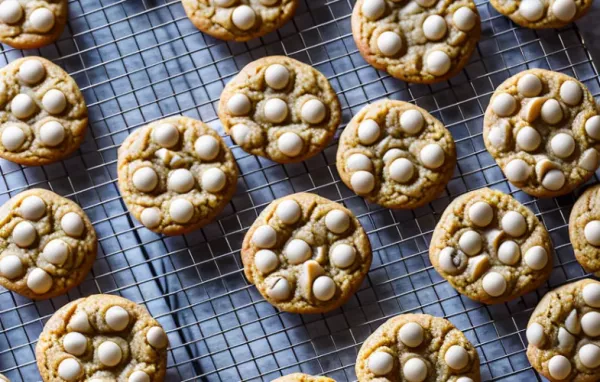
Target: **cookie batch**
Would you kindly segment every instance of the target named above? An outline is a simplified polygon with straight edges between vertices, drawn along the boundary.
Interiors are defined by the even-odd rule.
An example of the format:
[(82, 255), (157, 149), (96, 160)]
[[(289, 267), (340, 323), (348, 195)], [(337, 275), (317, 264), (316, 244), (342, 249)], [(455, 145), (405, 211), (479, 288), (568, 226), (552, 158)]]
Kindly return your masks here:
[(0, 3), (0, 42), (11, 46), (18, 49), (32, 49), (41, 47), (49, 44), (58, 39), (62, 32), (66, 23), (68, 14), (68, 8), (67, 0), (5, 0)]
[(490, 2), (495, 9), (502, 14), (509, 17), (512, 21), (521, 26), (534, 29), (547, 28), (560, 28), (565, 26), (578, 19), (587, 13), (592, 4), (592, 0), (497, 0), (491, 0)]

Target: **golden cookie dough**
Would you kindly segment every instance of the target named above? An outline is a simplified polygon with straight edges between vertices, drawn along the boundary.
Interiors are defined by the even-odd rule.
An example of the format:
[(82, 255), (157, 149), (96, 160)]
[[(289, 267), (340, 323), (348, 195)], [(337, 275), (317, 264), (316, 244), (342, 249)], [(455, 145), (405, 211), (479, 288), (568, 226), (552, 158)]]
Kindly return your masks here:
[(392, 76), (404, 81), (416, 83), (434, 83), (448, 79), (458, 74), (467, 63), (478, 42), (481, 30), (480, 19), (475, 3), (471, 0), (411, 0), (407, 1), (381, 0), (358, 0), (354, 7), (351, 20), (353, 36), (359, 51), (366, 61), (377, 69), (386, 71)]
[(531, 211), (512, 197), (499, 191), (487, 188), (483, 188), (463, 195), (457, 198), (446, 208), (434, 230), (429, 250), (430, 260), (435, 269), (460, 293), (472, 299), (483, 303), (494, 304), (512, 300), (535, 289), (547, 280), (552, 270), (552, 253), (550, 237), (544, 226)]
[(260, 37), (278, 29), (293, 17), (300, 0), (182, 0), (183, 6), (188, 17), (199, 30), (216, 38), (224, 40), (232, 40), (241, 42)]
[(302, 373), (295, 373), (277, 378), (271, 382), (334, 382), (336, 381), (328, 377), (318, 376), (314, 376)]
[(202, 122), (188, 117), (169, 117), (152, 123), (133, 132), (125, 139), (118, 152), (118, 185), (123, 199), (132, 215), (147, 228), (155, 232), (170, 235), (179, 235), (195, 230), (211, 222), (228, 204), (236, 190), (238, 171), (234, 157), (217, 132)]
[(166, 373), (168, 337), (160, 324), (152, 318), (145, 308), (129, 300), (118, 296), (100, 294), (78, 299), (69, 303), (58, 310), (45, 325), (36, 347), (36, 357), (39, 370), (44, 381), (121, 381), (138, 382), (142, 381), (163, 382)]
[(48, 164), (66, 158), (79, 147), (84, 138), (88, 121), (87, 109), (84, 98), (75, 82), (62, 68), (43, 58), (34, 56), (17, 59), (0, 70), (0, 157), (19, 164), (35, 166)]
[(538, 304), (531, 316), (527, 327), (526, 336), (528, 340), (527, 356), (534, 369), (552, 382), (566, 381), (579, 382), (590, 382), (600, 380), (600, 341), (598, 337), (600, 333), (600, 282), (590, 279), (583, 279), (557, 288), (547, 293)]
[(389, 319), (367, 338), (358, 353), (355, 370), (359, 382), (370, 381), (416, 382), (427, 381), (471, 382), (480, 382), (479, 358), (476, 350), (466, 337), (447, 320), (426, 314), (403, 314)]
[(3, 0), (0, 4), (0, 42), (11, 46), (18, 49), (35, 49), (49, 44), (57, 40), (60, 36), (66, 24), (68, 16), (68, 7), (67, 0)]
[(276, 200), (269, 204), (259, 216), (244, 237), (241, 253), (247, 279), (254, 284), (266, 300), (281, 310), (289, 312), (307, 314), (327, 312), (344, 304), (360, 286), (369, 269), (372, 259), (371, 247), (367, 236), (359, 221), (355, 218), (351, 211), (339, 204), (314, 194), (306, 193), (297, 193)]
[(453, 138), (444, 125), (425, 110), (410, 103), (387, 99), (366, 106), (357, 113), (344, 130), (339, 141), (336, 163), (341, 179), (349, 188), (369, 201), (390, 208), (414, 209), (431, 201), (442, 191), (452, 176), (456, 162), (456, 152)]
[(502, 83), (493, 94), (485, 114), (483, 135), (486, 148), (501, 168), (508, 180), (528, 194), (538, 197), (554, 197), (566, 194), (587, 181), (598, 167), (598, 146), (600, 139), (600, 120), (594, 98), (585, 85), (573, 78), (564, 74), (541, 69), (532, 69), (520, 73), (511, 77)]
[(572, 208), (569, 220), (569, 234), (575, 255), (578, 261), (587, 272), (595, 273), (600, 272), (600, 185), (594, 185), (585, 190)]
[(341, 120), (341, 110), (337, 95), (324, 75), (312, 67), (293, 59), (283, 56), (271, 56), (256, 60), (243, 68), (226, 86), (221, 95), (218, 113), (225, 130), (242, 149), (251, 154), (262, 156), (279, 163), (299, 162), (314, 156), (325, 148), (331, 140)]
[(30, 189), (16, 195), (0, 207), (0, 285), (23, 296), (36, 300), (46, 299), (61, 295), (80, 284), (88, 274), (95, 260), (97, 251), (97, 240), (95, 231), (90, 221), (82, 209), (74, 202), (45, 189)]
[(500, 13), (508, 17), (514, 22), (519, 25), (528, 28), (536, 29), (547, 28), (561, 28), (580, 18), (586, 14), (592, 5), (593, 0), (491, 0), (492, 6)]

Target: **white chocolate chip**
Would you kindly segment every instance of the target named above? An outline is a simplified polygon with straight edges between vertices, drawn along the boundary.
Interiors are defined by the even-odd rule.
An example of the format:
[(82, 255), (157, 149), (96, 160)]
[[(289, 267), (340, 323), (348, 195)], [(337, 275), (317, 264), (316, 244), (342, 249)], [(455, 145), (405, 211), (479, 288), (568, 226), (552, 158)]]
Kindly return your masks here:
[(153, 168), (149, 167), (141, 167), (134, 172), (132, 178), (132, 182), (135, 188), (140, 191), (145, 192), (150, 192), (154, 190), (158, 184), (158, 176), (156, 172)]
[(356, 251), (354, 247), (350, 245), (346, 244), (337, 244), (331, 251), (331, 255), (330, 255), (332, 263), (337, 267), (342, 269), (350, 267), (355, 262), (356, 256)]
[(232, 23), (238, 28), (244, 31), (251, 29), (256, 23), (256, 14), (253, 9), (249, 6), (245, 5), (240, 5), (232, 11), (231, 19)]
[(0, 276), (4, 277), (10, 280), (20, 277), (23, 273), (23, 265), (19, 257), (15, 255), (8, 255), (0, 258)]
[(162, 349), (167, 347), (168, 343), (168, 338), (163, 328), (158, 326), (155, 326), (150, 328), (146, 334), (146, 339), (151, 346), (157, 349)]
[(460, 370), (464, 368), (468, 365), (469, 361), (469, 355), (467, 351), (461, 346), (456, 345), (452, 345), (446, 352), (444, 356), (445, 363), (451, 368), (455, 370)]
[(301, 108), (301, 116), (302, 120), (309, 124), (317, 124), (322, 122), (325, 118), (327, 114), (327, 109), (325, 105), (321, 100), (315, 99), (310, 99), (303, 104)]
[(534, 270), (540, 270), (544, 268), (548, 262), (548, 255), (546, 250), (541, 246), (534, 246), (526, 251), (524, 258), (525, 264), (530, 268)]
[(572, 154), (575, 149), (575, 142), (572, 136), (568, 134), (564, 133), (557, 133), (551, 140), (551, 148), (555, 155), (560, 158), (567, 158)]
[(582, 291), (582, 296), (584, 301), (588, 306), (596, 308), (600, 308), (600, 284), (594, 282), (586, 284)]
[(271, 64), (265, 71), (265, 81), (268, 86), (273, 89), (280, 90), (284, 88), (289, 84), (290, 74), (289, 70), (284, 66), (280, 64)]
[(426, 71), (435, 76), (442, 76), (446, 74), (450, 70), (451, 66), (451, 60), (449, 56), (446, 52), (438, 50), (434, 50), (426, 56)]
[(363, 170), (364, 171), (371, 171), (373, 167), (371, 160), (366, 155), (359, 153), (350, 155), (348, 158), (346, 164), (347, 169), (351, 172)]
[(561, 170), (557, 169), (552, 169), (545, 174), (542, 180), (542, 186), (547, 189), (552, 191), (556, 191), (562, 188), (566, 181), (565, 176)]
[(45, 33), (50, 31), (54, 27), (55, 23), (55, 17), (53, 12), (46, 8), (38, 8), (32, 12), (29, 18), (29, 21), (33, 29), (38, 32)]
[(509, 235), (513, 237), (519, 237), (526, 233), (527, 228), (527, 224), (525, 219), (521, 213), (514, 211), (508, 211), (503, 217), (501, 223), (502, 229)]
[(560, 97), (565, 103), (569, 105), (574, 106), (580, 103), (583, 97), (583, 93), (582, 89), (577, 82), (570, 80), (563, 82), (560, 88)]
[(194, 186), (194, 178), (192, 174), (189, 170), (185, 169), (176, 169), (169, 174), (168, 179), (168, 189), (180, 193), (185, 193), (191, 190)]
[(149, 228), (155, 228), (160, 224), (161, 220), (161, 211), (155, 207), (150, 208), (145, 208), (140, 215), (141, 223), (145, 226)]
[(61, 218), (61, 227), (66, 234), (72, 237), (80, 237), (84, 230), (84, 224), (82, 219), (80, 215), (74, 212), (69, 212)]
[(227, 102), (227, 108), (230, 113), (235, 116), (241, 116), (249, 114), (252, 106), (250, 99), (245, 94), (237, 93), (231, 96)]
[(594, 344), (585, 344), (580, 348), (578, 352), (579, 358), (582, 364), (586, 367), (592, 369), (600, 366), (600, 347)]
[[(380, 128), (378, 123), (371, 119), (367, 119), (362, 121), (359, 125), (358, 130), (358, 137), (361, 144), (366, 145), (371, 145), (379, 139), (380, 133)], [(600, 119), (599, 121), (599, 137), (600, 135)]]
[(518, 131), (516, 139), (518, 146), (522, 149), (529, 152), (533, 151), (537, 149), (541, 143), (541, 135), (535, 129), (530, 126), (525, 126)]
[(441, 146), (436, 143), (428, 144), (421, 149), (419, 156), (421, 163), (426, 167), (430, 169), (436, 169), (440, 167), (444, 164), (445, 160), (445, 154)]
[(65, 137), (65, 130), (64, 126), (60, 123), (56, 121), (50, 121), (43, 124), (40, 128), (40, 138), (43, 144), (50, 147), (55, 147), (59, 145), (64, 141)]
[(105, 320), (108, 327), (115, 331), (121, 331), (125, 329), (128, 325), (130, 320), (129, 313), (123, 307), (117, 306), (112, 306), (106, 311), (105, 316)]
[(562, 21), (567, 22), (571, 21), (575, 16), (577, 11), (577, 7), (574, 0), (555, 0), (552, 4), (551, 8), (553, 13), (558, 19)]
[(454, 25), (461, 31), (467, 32), (473, 29), (478, 21), (478, 17), (476, 13), (469, 7), (463, 6), (454, 12), (452, 17)]
[(600, 335), (600, 313), (595, 311), (591, 311), (583, 315), (581, 319), (581, 326), (584, 333), (588, 336), (592, 337), (596, 337)]
[(541, 346), (545, 340), (545, 335), (543, 326), (538, 323), (533, 323), (529, 325), (526, 331), (526, 336), (529, 343), (537, 347)]
[(419, 133), (422, 129), (425, 122), (422, 114), (419, 110), (409, 109), (402, 113), (400, 120), (400, 128), (406, 133), (412, 135)]
[(374, 189), (375, 185), (375, 180), (374, 176), (370, 172), (364, 171), (358, 171), (351, 175), (350, 181), (352, 189), (359, 195), (364, 195), (370, 193)]
[(398, 158), (402, 156), (402, 150), (395, 148), (393, 148), (386, 151), (383, 157), (383, 161), (386, 163)]
[(447, 25), (445, 19), (438, 15), (429, 15), (425, 20), (422, 27), (425, 37), (430, 40), (435, 41), (442, 39), (446, 33), (447, 29)]
[(26, 136), (22, 129), (18, 126), (14, 125), (9, 125), (2, 131), (1, 140), (3, 146), (9, 151), (15, 151), (19, 149), (23, 144), (25, 142)]
[(68, 244), (64, 241), (60, 239), (53, 239), (44, 246), (42, 253), (42, 255), (46, 261), (55, 265), (60, 266), (67, 260), (69, 253), (69, 248)]
[(585, 130), (587, 134), (587, 135), (596, 140), (600, 140), (600, 116), (596, 115), (591, 117), (586, 121), (585, 126)]
[(513, 241), (509, 240), (502, 243), (498, 249), (498, 257), (501, 262), (508, 265), (513, 265), (517, 263), (520, 257), (520, 247)]
[(470, 230), (465, 232), (460, 236), (459, 241), (459, 246), (462, 251), (468, 255), (472, 256), (477, 254), (481, 251), (482, 247), (482, 242), (480, 234), (472, 230)]
[(394, 364), (394, 360), (392, 356), (388, 353), (383, 351), (376, 351), (369, 356), (367, 363), (368, 369), (376, 376), (382, 376), (387, 374), (391, 372), (393, 368)]
[(573, 309), (569, 314), (565, 320), (565, 326), (567, 330), (571, 333), (575, 334), (579, 334), (581, 330), (581, 325), (579, 319), (578, 314), (576, 309)]
[(45, 271), (39, 268), (34, 268), (27, 277), (27, 285), (30, 290), (37, 294), (43, 294), (47, 292), (51, 289), (53, 282), (52, 277)]
[(325, 218), (325, 224), (328, 230), (334, 233), (339, 234), (343, 233), (349, 229), (350, 225), (350, 218), (346, 212), (338, 209), (335, 209), (328, 212)]
[(46, 205), (44, 201), (38, 196), (33, 195), (27, 197), (23, 199), (19, 208), (19, 212), (23, 218), (30, 220), (36, 221), (45, 215), (46, 209)]
[(365, 0), (362, 5), (361, 10), (364, 16), (368, 19), (373, 21), (378, 19), (385, 13), (386, 7), (385, 0)]
[(561, 327), (560, 327), (558, 331), (558, 346), (563, 349), (568, 349), (572, 347), (575, 343), (575, 337), (568, 332), (568, 331)]
[(287, 118), (288, 114), (288, 107), (286, 102), (279, 98), (272, 98), (267, 100), (264, 106), (264, 115), (266, 120), (271, 123), (281, 123)]
[(507, 285), (506, 280), (503, 275), (497, 272), (488, 272), (483, 278), (482, 282), (482, 286), (485, 292), (489, 295), (493, 297), (497, 297), (502, 295), (506, 290)]
[(540, 0), (522, 0), (519, 6), (519, 14), (525, 19), (532, 22), (536, 21), (542, 18), (544, 14), (544, 6)]
[(291, 288), (290, 284), (286, 278), (280, 277), (275, 277), (266, 283), (268, 284), (267, 294), (270, 298), (281, 301), (288, 299), (291, 293)]
[(310, 246), (303, 240), (299, 239), (292, 239), (286, 246), (284, 250), (284, 254), (285, 256), (291, 264), (298, 264), (302, 263), (308, 259), (312, 256), (312, 250)]
[(28, 84), (32, 85), (36, 84), (41, 81), (44, 77), (46, 73), (45, 69), (43, 65), (40, 60), (34, 59), (29, 59), (20, 64), (18, 75), (20, 80)]
[(281, 202), (277, 207), (275, 212), (279, 219), (285, 224), (295, 224), (301, 217), (302, 211), (298, 203), (295, 200), (289, 199)]
[[(535, 97), (539, 95), (543, 89), (543, 85), (540, 79), (537, 75), (530, 73), (524, 75), (518, 80), (517, 85), (517, 89), (520, 94), (526, 97)], [(539, 0), (525, 0), (521, 2), (521, 8), (524, 3), (533, 2), (539, 3)]]
[(172, 201), (169, 207), (169, 214), (173, 221), (177, 223), (184, 224), (190, 221), (194, 214), (194, 207), (191, 202), (185, 199), (177, 199)]
[(473, 379), (472, 379), (468, 377), (458, 377), (460, 378), (456, 379), (456, 382), (474, 382)]
[(420, 382), (424, 381), (427, 377), (428, 372), (426, 363), (422, 359), (418, 358), (410, 358), (404, 365), (402, 370), (404, 378), (408, 382)]
[(0, 5), (0, 19), (3, 23), (10, 24), (14, 24), (20, 21), (23, 16), (23, 9), (18, 0), (4, 0)]
[(547, 99), (544, 103), (541, 109), (541, 116), (543, 121), (549, 124), (553, 125), (559, 123), (563, 118), (563, 111), (558, 101), (554, 99)]
[(377, 41), (377, 46), (381, 54), (385, 56), (394, 56), (399, 53), (402, 48), (402, 40), (400, 36), (395, 32), (390, 31), (386, 31), (378, 36)]
[(57, 372), (58, 372), (58, 376), (64, 380), (69, 381), (75, 381), (83, 374), (83, 370), (81, 365), (76, 359), (72, 358), (66, 358), (60, 362)]
[(583, 152), (580, 158), (579, 166), (588, 171), (594, 171), (598, 168), (599, 160), (600, 160), (598, 151), (592, 147)]
[(503, 117), (507, 117), (513, 115), (516, 110), (517, 106), (517, 102), (513, 96), (507, 93), (500, 93), (493, 99), (492, 104), (492, 109), (498, 116)]
[(62, 113), (65, 109), (67, 105), (67, 100), (65, 94), (61, 91), (57, 89), (49, 89), (44, 95), (42, 99), (42, 105), (47, 112), (51, 114), (58, 114)]
[(76, 356), (80, 356), (84, 354), (87, 348), (88, 341), (86, 337), (80, 333), (76, 332), (70, 332), (64, 336), (62, 341), (65, 351), (71, 354)]
[(254, 232), (252, 236), (252, 241), (257, 247), (262, 248), (272, 248), (276, 243), (277, 239), (277, 235), (275, 230), (271, 226), (267, 225), (262, 225), (257, 228)]
[(314, 295), (318, 300), (323, 301), (328, 301), (332, 299), (335, 294), (336, 290), (336, 286), (334, 280), (327, 276), (319, 276), (314, 282), (312, 286)]
[(424, 336), (423, 328), (417, 323), (413, 322), (408, 322), (401, 327), (399, 333), (399, 338), (401, 342), (405, 345), (409, 347), (415, 347), (419, 346), (423, 342)]
[(33, 224), (27, 221), (20, 221), (14, 228), (12, 232), (12, 238), (15, 244), (22, 248), (28, 247), (36, 240), (37, 236), (37, 232)]
[(161, 146), (167, 148), (172, 148), (178, 143), (179, 139), (179, 132), (177, 128), (173, 125), (168, 123), (163, 123), (153, 128), (152, 134), (152, 139)]
[(247, 125), (243, 124), (237, 124), (232, 127), (230, 131), (232, 137), (236, 144), (241, 145), (246, 144), (251, 131), (250, 129)]
[(440, 267), (446, 272), (452, 274), (457, 272), (467, 262), (465, 254), (461, 252), (457, 252), (454, 248), (450, 247), (446, 247), (439, 253), (438, 262)]
[(74, 330), (80, 332), (88, 332), (92, 329), (89, 323), (88, 315), (84, 312), (78, 312), (73, 315), (70, 320), (68, 326), (69, 329)]
[(254, 264), (261, 273), (265, 275), (270, 273), (274, 270), (279, 266), (279, 260), (276, 254), (272, 251), (263, 249), (256, 252), (254, 260)]
[(20, 119), (26, 119), (30, 117), (36, 110), (36, 105), (32, 98), (29, 95), (20, 93), (13, 98), (11, 102), (11, 111), (14, 116)]
[[(150, 376), (145, 372), (140, 370), (136, 370), (138, 371), (135, 371), (128, 377), (127, 382), (151, 382)], [(94, 381), (89, 381), (92, 382), (96, 382)], [(102, 381), (97, 381), (100, 382), (104, 382)]]
[(227, 182), (227, 177), (223, 170), (219, 168), (214, 167), (208, 169), (204, 171), (201, 177), (201, 184), (202, 188), (208, 192), (212, 193), (216, 193), (222, 190), (225, 186)]
[(194, 145), (195, 150), (199, 157), (203, 160), (209, 161), (215, 159), (220, 152), (220, 148), (219, 141), (214, 137), (210, 135), (201, 135), (196, 141)]
[(485, 227), (489, 225), (494, 217), (494, 213), (493, 208), (486, 202), (480, 201), (475, 203), (469, 208), (468, 213), (469, 217), (473, 224), (479, 227)]
[(414, 173), (415, 167), (411, 161), (405, 158), (398, 158), (393, 161), (389, 167), (389, 171), (391, 179), (399, 183), (405, 183), (409, 181), (413, 177)]
[(285, 132), (278, 138), (277, 143), (278, 149), (285, 155), (290, 157), (294, 157), (299, 155), (302, 151), (304, 147), (304, 142), (301, 137), (297, 134), (293, 132)]
[(110, 341), (106, 341), (101, 343), (97, 351), (99, 361), (104, 365), (111, 367), (115, 366), (121, 362), (122, 356), (122, 351), (119, 345), (114, 342)]
[(554, 355), (548, 363), (548, 370), (551, 377), (559, 380), (563, 380), (567, 378), (571, 371), (571, 365), (568, 359), (561, 355)]

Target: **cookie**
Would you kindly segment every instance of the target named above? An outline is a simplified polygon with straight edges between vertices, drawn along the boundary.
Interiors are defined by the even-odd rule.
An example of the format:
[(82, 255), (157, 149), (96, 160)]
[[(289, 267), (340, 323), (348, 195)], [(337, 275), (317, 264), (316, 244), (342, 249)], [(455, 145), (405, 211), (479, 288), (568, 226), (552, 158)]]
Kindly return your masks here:
[(186, 117), (170, 117), (152, 123), (133, 132), (124, 141), (118, 151), (118, 184), (123, 200), (134, 217), (150, 230), (168, 235), (178, 235), (195, 230), (211, 222), (228, 204), (236, 190), (238, 172), (235, 160), (231, 152), (217, 133), (207, 125), (200, 121)]
[(526, 334), (528, 341), (527, 356), (532, 366), (541, 374), (552, 382), (563, 381), (570, 381), (579, 382), (600, 380), (600, 343), (598, 339), (600, 332), (600, 282), (590, 279), (583, 279), (557, 288), (547, 293), (538, 304), (532, 314), (528, 323)]
[(407, 1), (387, 0), (358, 0), (354, 6), (351, 23), (353, 36), (359, 51), (366, 61), (377, 69), (386, 71), (392, 76), (404, 81), (425, 84), (443, 81), (458, 74), (467, 63), (478, 42), (481, 30), (480, 19), (475, 3), (471, 0), (411, 0)]
[(312, 376), (307, 374), (299, 373), (295, 373), (277, 378), (271, 382), (334, 382), (336, 381), (328, 377), (318, 376)]
[(595, 273), (600, 271), (600, 185), (595, 185), (590, 187), (581, 195), (572, 208), (569, 220), (569, 236), (577, 260), (587, 272)]
[(37, 300), (46, 299), (64, 294), (81, 283), (89, 272), (95, 260), (97, 251), (97, 240), (95, 231), (90, 221), (82, 209), (74, 202), (45, 189), (31, 189), (20, 193), (6, 202), (0, 209), (0, 285), (23, 296)]
[(462, 332), (457, 329), (448, 320), (425, 314), (403, 314), (389, 319), (367, 338), (361, 347), (357, 357), (355, 371), (359, 382), (368, 381), (396, 381), (419, 382), (426, 381), (480, 382), (479, 358), (477, 352)]
[(6, 377), (4, 375), (0, 374), (0, 381), (10, 382), (10, 380)]
[(453, 138), (444, 125), (425, 110), (407, 102), (391, 100), (383, 100), (366, 106), (357, 113), (345, 128), (340, 138), (337, 152), (336, 165), (342, 181), (357, 194), (362, 196), (369, 201), (390, 208), (413, 209), (430, 202), (442, 191), (452, 176), (456, 162), (456, 152)]
[(244, 237), (241, 253), (245, 274), (250, 283), (254, 284), (266, 300), (281, 310), (294, 313), (320, 313), (332, 310), (344, 304), (360, 286), (369, 269), (372, 259), (371, 247), (367, 236), (359, 221), (353, 216), (352, 212), (341, 205), (314, 194), (306, 193), (297, 193), (273, 201), (263, 210)]
[(585, 15), (592, 5), (592, 0), (498, 0), (490, 0), (492, 6), (500, 13), (508, 17), (514, 22), (519, 25), (528, 28), (536, 29), (547, 28), (560, 28), (565, 26)]
[(457, 198), (446, 208), (434, 230), (429, 250), (430, 260), (436, 271), (452, 285), (458, 292), (472, 299), (483, 303), (494, 304), (511, 300), (535, 289), (547, 280), (552, 270), (551, 241), (548, 233), (543, 225), (531, 211), (512, 197), (497, 190), (485, 188), (462, 195)]
[(240, 42), (246, 41), (263, 36), (278, 29), (291, 19), (297, 8), (299, 0), (182, 0), (183, 6), (188, 17), (199, 30), (216, 38), (224, 40), (232, 40)]
[(69, 303), (61, 308), (49, 319), (40, 335), (36, 348), (37, 365), (44, 381), (80, 381), (84, 380), (96, 382), (106, 381), (163, 382), (166, 371), (168, 338), (162, 326), (141, 306), (129, 300), (118, 296), (100, 294), (78, 299)]
[(42, 47), (56, 41), (60, 36), (66, 24), (68, 16), (68, 7), (67, 0), (5, 0), (0, 3), (0, 42), (11, 46), (18, 49), (33, 49)]
[(66, 158), (79, 147), (84, 138), (88, 121), (88, 115), (85, 101), (75, 81), (61, 68), (49, 61), (40, 57), (26, 57), (14, 61), (0, 70), (0, 157), (19, 164), (35, 166), (48, 164)]
[(496, 161), (510, 182), (528, 194), (538, 197), (554, 197), (566, 194), (585, 182), (591, 177), (598, 166), (598, 153), (597, 149), (600, 139), (600, 120), (593, 96), (583, 84), (573, 78), (561, 73), (540, 69), (532, 69), (520, 73), (511, 77), (502, 83), (493, 94), (485, 114), (483, 134), (485, 146), (490, 154)]
[(325, 76), (312, 67), (293, 59), (282, 56), (271, 56), (256, 60), (243, 68), (226, 86), (221, 95), (218, 113), (220, 119), (226, 131), (241, 148), (249, 153), (267, 158), (279, 163), (299, 162), (315, 155), (329, 144), (341, 120), (341, 108), (336, 94)]

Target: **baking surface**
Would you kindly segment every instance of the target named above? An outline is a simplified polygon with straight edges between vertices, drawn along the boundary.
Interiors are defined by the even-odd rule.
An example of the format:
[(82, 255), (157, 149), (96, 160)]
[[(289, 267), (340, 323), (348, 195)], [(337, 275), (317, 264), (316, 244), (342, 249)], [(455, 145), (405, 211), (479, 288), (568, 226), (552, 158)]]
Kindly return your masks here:
[[(66, 69), (80, 85), (90, 112), (90, 130), (80, 149), (67, 160), (43, 167), (25, 167), (0, 160), (0, 203), (30, 186), (48, 188), (81, 204), (98, 232), (99, 252), (91, 276), (68, 295), (37, 303), (0, 288), (0, 371), (14, 381), (40, 381), (34, 357), (36, 340), (53, 311), (78, 297), (96, 293), (114, 293), (143, 304), (167, 331), (171, 345), (166, 380), (233, 381), (237, 380), (266, 381), (295, 371), (326, 375), (340, 381), (355, 381), (354, 362), (360, 345), (383, 321), (399, 313), (420, 312), (445, 317), (463, 331), (479, 352), (482, 380), (511, 381), (540, 380), (526, 359), (525, 325), (538, 300), (549, 289), (586, 275), (575, 259), (568, 237), (568, 215), (579, 191), (557, 199), (537, 200), (510, 186), (484, 146), (482, 136), (483, 114), (495, 87), (520, 70), (537, 67), (561, 71), (584, 82), (598, 99), (600, 92), (599, 78), (575, 25), (559, 30), (535, 31), (519, 28), (493, 10), (488, 1), (476, 1), (482, 20), (482, 38), (467, 68), (449, 81), (433, 85), (408, 85), (370, 67), (358, 53), (350, 31), (350, 16), (354, 0), (302, 0), (295, 17), (279, 31), (246, 43), (223, 42), (200, 33), (187, 18), (179, 0), (70, 0), (70, 22), (59, 42), (41, 49), (22, 52), (3, 45), (0, 66), (25, 55), (41, 55)], [(239, 250), (245, 233), (262, 209), (273, 199), (298, 191), (314, 192), (347, 205), (362, 222), (373, 246), (373, 266), (359, 292), (342, 308), (323, 315), (296, 315), (276, 312), (244, 278)], [(218, 219), (204, 228), (186, 236), (164, 237), (152, 233), (129, 216), (116, 186), (117, 149), (131, 130), (161, 118), (181, 114), (202, 120), (217, 130), (233, 149), (240, 171), (237, 193)], [(487, 185), (511, 194), (530, 208), (546, 224), (555, 248), (554, 268), (547, 286), (506, 304), (483, 306), (459, 295), (435, 272), (428, 260), (428, 245), (436, 222), (453, 197)], [(429, 205), (412, 211), (391, 211), (366, 202), (342, 185), (335, 167), (336, 142), (344, 126), (361, 107), (384, 97), (414, 102), (444, 123), (456, 139), (458, 164), (445, 192)], [(342, 103), (343, 121), (331, 146), (313, 158), (299, 164), (281, 165), (244, 153), (225, 135), (215, 112), (223, 86), (246, 64), (260, 56), (284, 54), (316, 67), (329, 78)]]

